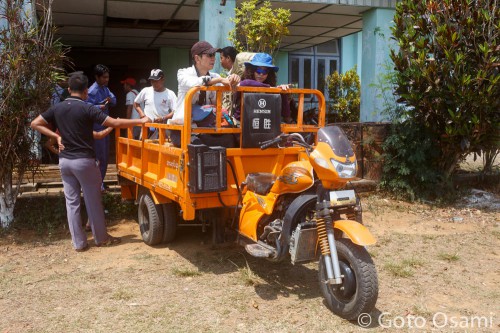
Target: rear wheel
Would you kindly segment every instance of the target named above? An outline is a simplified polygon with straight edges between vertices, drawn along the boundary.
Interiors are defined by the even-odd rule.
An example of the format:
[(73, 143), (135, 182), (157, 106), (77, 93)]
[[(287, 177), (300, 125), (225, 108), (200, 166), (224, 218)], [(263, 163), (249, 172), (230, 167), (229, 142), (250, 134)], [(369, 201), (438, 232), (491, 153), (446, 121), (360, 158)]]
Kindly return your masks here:
[(156, 205), (153, 200), (150, 194), (143, 194), (140, 198), (139, 202), (138, 213), (138, 217), (141, 234), (144, 242), (149, 245), (155, 245), (159, 244), (162, 240), (163, 236), (163, 218), (162, 205)]
[(178, 210), (175, 203), (168, 203), (162, 204), (163, 222), (163, 230), (162, 243), (168, 243), (173, 241), (176, 235), (177, 221)]
[(323, 255), (321, 256), (319, 264), (319, 280), (321, 292), (327, 303), (331, 311), (343, 318), (349, 320), (355, 320), (362, 313), (368, 313), (372, 311), (377, 300), (378, 294), (378, 279), (374, 263), (365, 248), (354, 244), (348, 239), (343, 238), (336, 240), (336, 245), (340, 268), (340, 272), (343, 277), (343, 283), (340, 285), (331, 285), (324, 282), (327, 278)]

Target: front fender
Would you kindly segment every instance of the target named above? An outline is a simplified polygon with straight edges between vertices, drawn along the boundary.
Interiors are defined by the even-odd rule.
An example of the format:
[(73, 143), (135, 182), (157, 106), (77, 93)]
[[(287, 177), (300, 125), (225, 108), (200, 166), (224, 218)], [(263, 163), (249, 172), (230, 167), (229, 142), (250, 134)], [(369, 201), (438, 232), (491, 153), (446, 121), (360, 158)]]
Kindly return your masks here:
[(355, 244), (362, 246), (372, 245), (376, 243), (376, 239), (374, 237), (367, 228), (363, 225), (355, 221), (349, 220), (338, 220), (334, 222), (334, 228), (338, 229), (345, 233), (350, 240)]

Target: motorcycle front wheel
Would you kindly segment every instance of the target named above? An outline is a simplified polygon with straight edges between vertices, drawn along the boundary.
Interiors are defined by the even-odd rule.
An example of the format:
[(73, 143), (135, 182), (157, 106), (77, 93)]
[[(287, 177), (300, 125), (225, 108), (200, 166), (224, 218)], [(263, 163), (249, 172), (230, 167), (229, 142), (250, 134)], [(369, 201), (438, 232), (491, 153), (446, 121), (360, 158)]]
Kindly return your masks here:
[(338, 285), (333, 285), (325, 283), (327, 276), (324, 261), (324, 256), (322, 255), (319, 262), (319, 280), (321, 292), (330, 310), (342, 318), (349, 320), (356, 320), (361, 313), (370, 313), (373, 309), (376, 303), (378, 296), (378, 282), (377, 273), (373, 261), (365, 248), (354, 244), (349, 239), (343, 238), (336, 240), (336, 245), (339, 261), (341, 275), (343, 275), (342, 284)]

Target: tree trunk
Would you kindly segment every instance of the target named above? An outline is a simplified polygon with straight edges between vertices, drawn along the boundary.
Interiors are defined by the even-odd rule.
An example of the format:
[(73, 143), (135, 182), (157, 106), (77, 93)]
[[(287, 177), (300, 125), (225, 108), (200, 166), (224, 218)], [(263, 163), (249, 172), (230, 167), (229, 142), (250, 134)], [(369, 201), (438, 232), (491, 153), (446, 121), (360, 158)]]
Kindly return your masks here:
[[(14, 209), (17, 196), (19, 189), (19, 183), (14, 190), (12, 184), (12, 167), (6, 166), (11, 170), (5, 170), (5, 171), (1, 180), (0, 195), (0, 227), (5, 228), (9, 228), (14, 219)], [(20, 182), (22, 177), (18, 177)]]
[(463, 154), (459, 152), (453, 152), (444, 155), (449, 155), (441, 161), (441, 170), (442, 170), (445, 177), (445, 180), (450, 180), (452, 175), (456, 168), (459, 161)]
[(493, 165), (496, 158), (500, 152), (500, 149), (488, 149), (483, 151), (483, 173), (491, 173), (493, 170)]

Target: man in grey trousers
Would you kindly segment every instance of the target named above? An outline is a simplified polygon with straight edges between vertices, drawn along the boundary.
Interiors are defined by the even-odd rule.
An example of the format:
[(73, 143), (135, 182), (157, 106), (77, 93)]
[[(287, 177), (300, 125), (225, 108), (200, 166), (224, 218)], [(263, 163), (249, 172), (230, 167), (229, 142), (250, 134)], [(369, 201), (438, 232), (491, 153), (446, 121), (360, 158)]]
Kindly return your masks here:
[(82, 225), (80, 213), (80, 194), (82, 189), (90, 223), (96, 246), (104, 246), (119, 243), (120, 239), (112, 236), (107, 233), (101, 195), (101, 175), (95, 153), (93, 149), (93, 124), (97, 123), (104, 126), (113, 127), (131, 127), (135, 125), (141, 125), (151, 121), (147, 116), (140, 119), (115, 119), (105, 114), (98, 108), (84, 102), (87, 98), (88, 92), (88, 78), (82, 74), (70, 76), (69, 83), (69, 90), (72, 95), (64, 101), (55, 105), (32, 121), (31, 127), (49, 137), (56, 139), (60, 150), (59, 159), (59, 164), (64, 190), (69, 228), (71, 233), (73, 245), (76, 251), (80, 252), (88, 249), (87, 237)]

